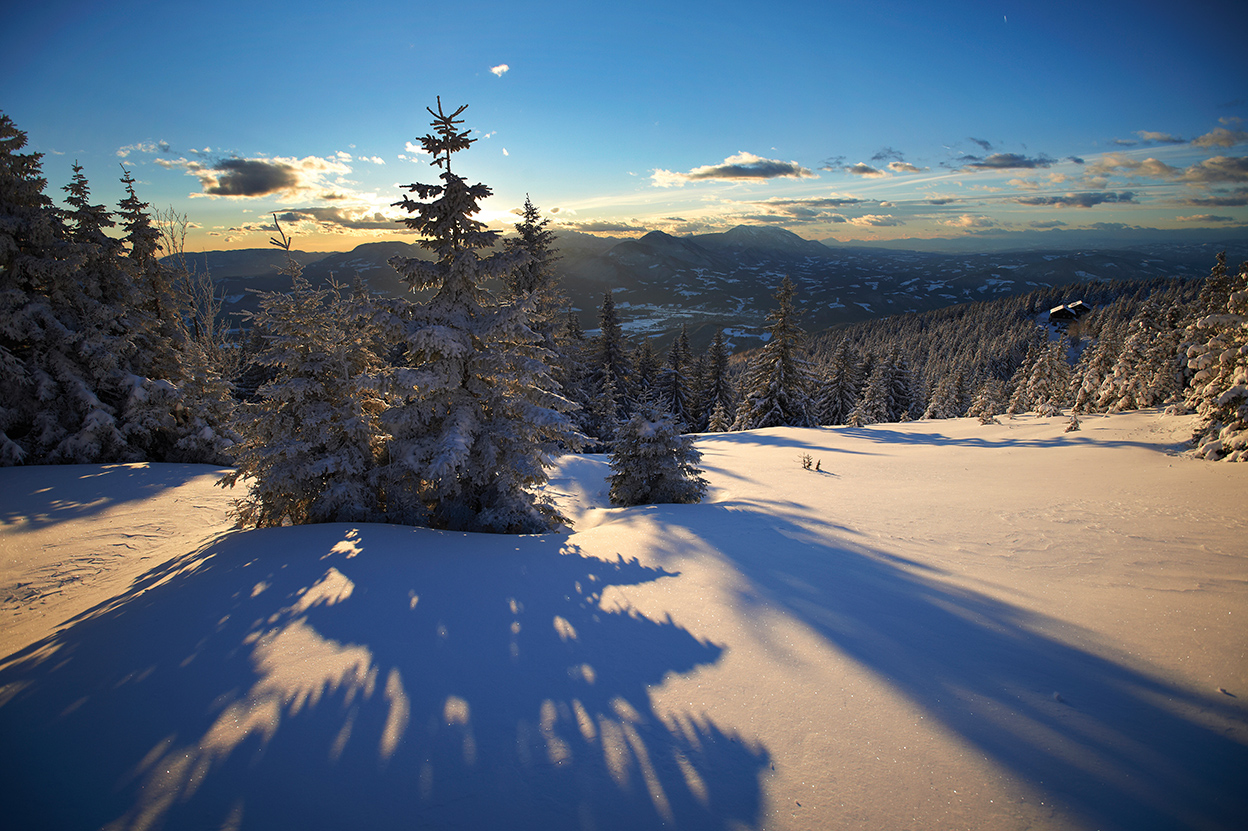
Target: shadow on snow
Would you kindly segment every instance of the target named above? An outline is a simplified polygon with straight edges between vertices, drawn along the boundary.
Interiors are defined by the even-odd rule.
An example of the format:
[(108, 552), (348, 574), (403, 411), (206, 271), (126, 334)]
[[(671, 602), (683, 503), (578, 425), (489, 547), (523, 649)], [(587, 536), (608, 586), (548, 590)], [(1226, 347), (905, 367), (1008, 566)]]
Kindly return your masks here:
[(723, 647), (697, 639), (670, 620), (652, 620), (602, 597), (613, 586), (634, 585), (677, 576), (633, 561), (588, 558), (561, 536), (511, 537), (453, 534), (383, 525), (325, 525), (230, 534), (135, 583), (127, 593), (81, 616), (56, 635), (11, 657), (0, 670), (0, 735), (4, 736), (0, 791), (13, 827), (69, 828), (581, 828), (729, 827), (758, 821), (767, 750), (721, 731), (703, 713), (661, 717), (651, 707), (647, 686), (718, 660)]
[(763, 509), (716, 505), (698, 505), (655, 517), (669, 519), (727, 558), (748, 581), (737, 602), (778, 607), (820, 634), (829, 644), (861, 663), (1039, 793), (1047, 793), (1090, 826), (1105, 829), (1240, 828), (1248, 811), (1248, 792), (1243, 789), (1248, 748), (1224, 727), (1229, 722), (1244, 725), (1243, 708), (1226, 697), (1184, 689), (1113, 656), (1101, 655), (1046, 633), (1056, 622), (981, 593), (942, 582), (939, 570), (851, 541), (852, 531), (815, 519), (795, 519)]

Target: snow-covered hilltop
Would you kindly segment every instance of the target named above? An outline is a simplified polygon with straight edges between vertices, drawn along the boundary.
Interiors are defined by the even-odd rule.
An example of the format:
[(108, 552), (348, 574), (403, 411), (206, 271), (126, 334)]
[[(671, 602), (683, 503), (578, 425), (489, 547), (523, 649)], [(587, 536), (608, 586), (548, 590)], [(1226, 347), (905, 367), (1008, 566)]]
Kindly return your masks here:
[(817, 429), (777, 428), (697, 437), (710, 494), (702, 504), (614, 508), (608, 503), (605, 456), (564, 456), (545, 488), (576, 527), (554, 535), (500, 536), (360, 523), (240, 531), (231, 526), (216, 468), (171, 465), (42, 466), (0, 468), (0, 602), (0, 731), (5, 824), (17, 828), (750, 828), (1237, 829), (1248, 810), (1241, 777), (1248, 764), (1248, 666), (1243, 658), (1248, 468), (1183, 456), (1194, 419), (1151, 411), (1084, 416), (1080, 432), (1065, 433), (1066, 419), (1025, 416), (988, 426), (970, 418)]

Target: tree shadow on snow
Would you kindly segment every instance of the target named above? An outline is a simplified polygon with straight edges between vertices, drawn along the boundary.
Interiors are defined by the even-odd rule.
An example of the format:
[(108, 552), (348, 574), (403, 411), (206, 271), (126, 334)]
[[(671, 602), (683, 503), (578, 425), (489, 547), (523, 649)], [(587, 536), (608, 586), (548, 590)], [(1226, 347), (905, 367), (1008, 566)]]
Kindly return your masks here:
[(1225, 726), (1244, 723), (1244, 707), (1227, 696), (1180, 687), (1120, 658), (1095, 652), (1051, 634), (1060, 624), (991, 596), (941, 581), (940, 571), (850, 540), (844, 529), (814, 520), (795, 521), (771, 512), (748, 521), (716, 504), (688, 507), (718, 516), (693, 518), (688, 508), (676, 520), (682, 529), (696, 531), (702, 541), (724, 555), (748, 581), (737, 599), (744, 606), (778, 607), (819, 634), (831, 645), (889, 681), (900, 692), (1017, 777), (1091, 826), (1104, 829), (1241, 828), (1248, 811), (1248, 791), (1244, 787), (1248, 747)]
[(94, 515), (120, 504), (148, 500), (161, 491), (182, 486), (194, 478), (208, 474), (224, 475), (225, 469), (210, 465), (133, 463), (101, 465), (37, 465), (0, 468), (0, 492), (5, 494), (4, 503), (0, 508), (0, 523), (33, 529)]
[(722, 731), (701, 715), (666, 721), (651, 708), (647, 686), (718, 660), (723, 647), (697, 639), (670, 620), (654, 620), (602, 600), (609, 588), (666, 579), (676, 574), (625, 560), (607, 561), (582, 555), (562, 537), (470, 535), (377, 525), (325, 525), (231, 534), (143, 581), (0, 666), (0, 792), (12, 827), (141, 829), (398, 828), (641, 829), (663, 827), (726, 828), (758, 821), (767, 751)]

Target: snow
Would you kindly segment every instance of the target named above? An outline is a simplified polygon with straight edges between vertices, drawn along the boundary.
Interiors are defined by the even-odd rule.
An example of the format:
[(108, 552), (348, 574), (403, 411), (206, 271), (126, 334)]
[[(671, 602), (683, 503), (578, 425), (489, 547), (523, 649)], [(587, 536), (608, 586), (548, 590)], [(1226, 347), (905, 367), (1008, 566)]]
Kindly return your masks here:
[[(1194, 421), (1147, 411), (1083, 418), (1080, 432), (1063, 433), (1067, 419), (1024, 417), (984, 426), (976, 418), (823, 429), (780, 428), (697, 437), (710, 492), (703, 504), (609, 507), (606, 456), (564, 456), (547, 486), (576, 528), (559, 534), (516, 536), (451, 533), (395, 526), (334, 524), (238, 532), (224, 516), (231, 493), (212, 485), (223, 471), (205, 466), (133, 465), (0, 468), (0, 735), (6, 828), (768, 828), (1238, 828), (1248, 810), (1242, 775), (1248, 767), (1248, 668), (1243, 635), (1248, 605), (1248, 466), (1195, 460), (1178, 452)], [(801, 469), (803, 453), (820, 461), (820, 472)]]

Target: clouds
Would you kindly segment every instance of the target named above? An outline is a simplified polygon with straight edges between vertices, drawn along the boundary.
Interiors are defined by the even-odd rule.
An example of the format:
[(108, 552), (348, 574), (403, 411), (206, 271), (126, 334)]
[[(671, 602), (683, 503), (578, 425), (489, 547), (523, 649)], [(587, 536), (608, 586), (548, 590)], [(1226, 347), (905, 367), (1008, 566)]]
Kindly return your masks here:
[(503, 63), (490, 68), (490, 72), (494, 74), (498, 77), (501, 77), (511, 69), (508, 64)]
[(998, 171), (1003, 170), (1049, 168), (1057, 161), (1044, 155), (1032, 158), (1015, 153), (995, 153), (986, 157), (964, 156), (958, 160), (961, 169), (973, 171)]
[(868, 178), (880, 178), (889, 175), (881, 170), (861, 162), (844, 168), (845, 172), (853, 175)]
[(1241, 144), (1248, 143), (1248, 133), (1240, 129), (1231, 130), (1224, 127), (1219, 127), (1204, 135), (1197, 138), (1192, 141), (1193, 146), (1204, 148), (1221, 147), (1228, 148)]
[(357, 231), (384, 231), (390, 233), (400, 233), (404, 230), (398, 215), (390, 216), (380, 211), (365, 209), (354, 210), (335, 207), (310, 207), (290, 210), (278, 214), (278, 221), (287, 223), (308, 222), (314, 223), (321, 232), (342, 234)]
[(783, 161), (766, 158), (742, 151), (725, 159), (721, 163), (696, 167), (685, 173), (659, 169), (654, 170), (651, 178), (654, 185), (661, 187), (682, 186), (688, 182), (707, 181), (761, 181), (778, 178), (815, 178), (815, 174), (795, 161)]
[(210, 164), (183, 158), (176, 160), (156, 159), (157, 163), (168, 168), (181, 168), (198, 179), (202, 188), (199, 195), (213, 197), (248, 198), (276, 196), (286, 199), (305, 198), (328, 189), (326, 179), (331, 176), (340, 176), (351, 172), (351, 168), (337, 157), (330, 159), (311, 156), (300, 159), (290, 158), (247, 158), (233, 157), (222, 159)]
[(1195, 163), (1186, 168), (1180, 168), (1170, 165), (1155, 158), (1135, 159), (1121, 153), (1110, 153), (1088, 166), (1088, 174), (1104, 176), (1117, 175), (1168, 180), (1192, 184), (1216, 184), (1248, 181), (1248, 157), (1215, 156)]
[(1088, 208), (1107, 203), (1130, 203), (1135, 201), (1135, 193), (1128, 191), (1122, 192), (1098, 192), (1068, 193), (1061, 196), (1048, 196), (1018, 197), (1012, 200), (1020, 204), (1031, 206), (1043, 206), (1061, 208), (1075, 207), (1080, 208)]

